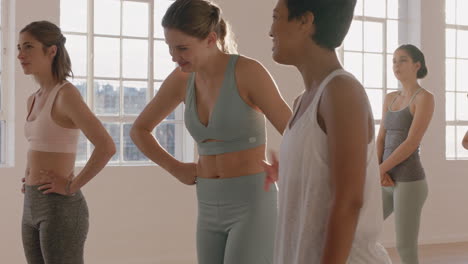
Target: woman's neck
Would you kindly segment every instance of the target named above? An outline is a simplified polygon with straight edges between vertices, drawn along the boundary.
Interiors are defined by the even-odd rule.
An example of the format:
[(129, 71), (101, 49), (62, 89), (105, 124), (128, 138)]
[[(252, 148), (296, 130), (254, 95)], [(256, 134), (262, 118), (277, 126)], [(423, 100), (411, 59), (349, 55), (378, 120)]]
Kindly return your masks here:
[(315, 50), (311, 48), (309, 49), (305, 49), (309, 52), (305, 52), (297, 65), (295, 65), (303, 77), (305, 88), (308, 91), (317, 88), (320, 84), (329, 74), (335, 70), (342, 68), (335, 51), (328, 50), (321, 48), (316, 48)]
[(41, 90), (45, 91), (49, 91), (55, 87), (59, 81), (50, 74), (44, 74), (42, 75), (38, 75), (34, 76), (34, 77), (36, 81), (39, 85)]

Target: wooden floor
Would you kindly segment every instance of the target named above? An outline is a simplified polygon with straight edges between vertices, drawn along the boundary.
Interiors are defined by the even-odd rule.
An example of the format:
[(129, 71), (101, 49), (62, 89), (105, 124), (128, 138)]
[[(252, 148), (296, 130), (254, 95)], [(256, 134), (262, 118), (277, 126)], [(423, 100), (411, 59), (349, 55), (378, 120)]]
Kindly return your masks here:
[[(426, 245), (420, 246), (419, 250), (420, 264), (468, 264), (468, 242), (464, 243), (439, 244), (431, 245)], [(401, 264), (396, 250), (393, 247), (392, 249), (388, 249), (388, 251), (392, 260), (393, 264)]]

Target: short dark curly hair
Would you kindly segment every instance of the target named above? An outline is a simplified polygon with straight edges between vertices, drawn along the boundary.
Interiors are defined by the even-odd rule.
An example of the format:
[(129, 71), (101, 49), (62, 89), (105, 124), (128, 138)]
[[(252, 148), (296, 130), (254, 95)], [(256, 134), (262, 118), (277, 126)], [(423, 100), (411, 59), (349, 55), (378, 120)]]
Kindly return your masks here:
[(314, 13), (314, 22), (316, 29), (315, 34), (311, 37), (318, 45), (329, 50), (333, 50), (341, 45), (350, 27), (353, 17), (356, 0), (285, 0), (289, 13), (289, 20), (300, 18), (302, 16), (308, 11)]

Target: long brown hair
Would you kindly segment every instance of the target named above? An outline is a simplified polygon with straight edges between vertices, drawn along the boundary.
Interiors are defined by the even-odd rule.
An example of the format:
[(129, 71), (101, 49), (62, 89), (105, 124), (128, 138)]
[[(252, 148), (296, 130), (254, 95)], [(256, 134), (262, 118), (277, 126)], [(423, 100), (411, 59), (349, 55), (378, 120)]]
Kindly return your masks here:
[(73, 77), (73, 73), (71, 69), (71, 61), (68, 53), (65, 47), (66, 39), (61, 32), (60, 28), (54, 24), (48, 21), (36, 21), (29, 24), (22, 29), (20, 33), (26, 32), (30, 34), (38, 41), (42, 44), (44, 48), (44, 53), (46, 49), (54, 45), (57, 47), (57, 51), (52, 63), (52, 72), (54, 77), (59, 81), (66, 80), (67, 77)]
[(218, 45), (223, 52), (228, 53), (237, 53), (237, 47), (235, 42), (233, 39), (231, 30), (229, 24), (222, 18), (220, 8), (213, 3), (207, 0), (176, 0), (167, 10), (162, 20), (162, 26), (165, 28), (176, 29), (188, 35), (201, 39), (205, 39), (211, 32), (215, 32), (218, 37)]

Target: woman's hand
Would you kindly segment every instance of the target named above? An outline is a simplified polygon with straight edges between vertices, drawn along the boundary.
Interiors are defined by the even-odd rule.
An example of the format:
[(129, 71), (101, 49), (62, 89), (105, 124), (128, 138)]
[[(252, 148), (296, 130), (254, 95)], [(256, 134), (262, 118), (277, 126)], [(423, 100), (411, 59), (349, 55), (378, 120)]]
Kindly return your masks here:
[(271, 159), (271, 164), (265, 161), (262, 161), (261, 164), (265, 170), (266, 174), (266, 176), (264, 184), (264, 190), (267, 191), (270, 189), (270, 185), (273, 184), (278, 181), (279, 162), (277, 158), (277, 156), (275, 152), (271, 151), (270, 153)]
[(25, 182), (26, 180), (24, 176), (21, 180), (22, 182), (22, 186), (21, 191), (24, 195), (25, 191)]
[(58, 194), (69, 196), (73, 195), (77, 190), (72, 190), (71, 186), (71, 182), (74, 176), (72, 172), (67, 178), (59, 176), (52, 171), (48, 171), (42, 170), (41, 169), (40, 174), (44, 175), (45, 183), (41, 185), (38, 189), (38, 190), (43, 191), (43, 194), (57, 193)]
[(197, 173), (197, 164), (195, 163), (183, 163), (181, 162), (169, 172), (181, 182), (187, 185), (193, 185), (196, 183)]
[(395, 185), (390, 175), (389, 174), (385, 172), (386, 173), (381, 173), (381, 185), (385, 187), (391, 187)]
[(21, 180), (22, 182), (22, 186), (21, 191), (24, 195), (25, 191), (25, 187), (26, 177), (28, 177), (30, 170), (29, 166), (28, 168), (27, 166), (25, 170), (25, 174), (24, 176)]

